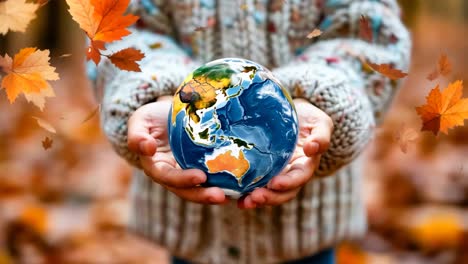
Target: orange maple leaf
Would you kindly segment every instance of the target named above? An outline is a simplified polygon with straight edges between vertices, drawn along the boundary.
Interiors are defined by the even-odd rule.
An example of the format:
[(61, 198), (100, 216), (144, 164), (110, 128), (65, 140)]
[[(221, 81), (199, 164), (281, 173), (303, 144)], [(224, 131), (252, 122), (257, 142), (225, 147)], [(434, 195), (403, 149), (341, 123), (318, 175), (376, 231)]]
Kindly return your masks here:
[(39, 92), (24, 93), (24, 95), (27, 101), (32, 103), (38, 107), (42, 112), (45, 106), (45, 101), (47, 97), (55, 97), (55, 93), (50, 85), (48, 85), (46, 89), (42, 90)]
[(0, 34), (7, 34), (8, 30), (20, 32), (24, 32), (31, 20), (33, 20), (36, 16), (35, 12), (39, 8), (38, 4), (31, 3), (27, 3), (26, 0), (10, 0), (6, 1), (0, 1)]
[[(59, 76), (55, 71), (55, 67), (50, 66), (49, 61), (49, 50), (37, 50), (37, 48), (24, 48), (17, 53), (13, 59), (6, 54), (4, 57), (0, 57), (0, 66), (7, 75), (2, 79), (1, 88), (5, 88), (10, 103), (13, 103), (20, 93), (28, 94), (33, 93), (40, 94), (51, 88), (47, 80), (58, 80)], [(43, 96), (51, 96), (50, 92)]]
[(126, 48), (111, 55), (109, 58), (112, 63), (118, 67), (123, 70), (134, 71), (141, 71), (139, 65), (135, 62), (141, 60), (144, 56), (145, 55), (138, 50), (131, 48)]
[(468, 119), (468, 98), (462, 98), (463, 85), (463, 81), (456, 81), (456, 82), (449, 84), (449, 86), (441, 92), (438, 85), (433, 89), (432, 89), (427, 97), (427, 104), (416, 108), (417, 113), (421, 116), (423, 123), (422, 132), (423, 130), (432, 131), (436, 136), (439, 131), (448, 134), (448, 129), (457, 126), (462, 126), (465, 119)]
[(379, 73), (393, 80), (395, 80), (403, 78), (407, 76), (407, 73), (405, 73), (398, 69), (392, 68), (394, 67), (390, 64), (376, 64), (369, 62), (365, 62), (370, 68)]
[[(100, 52), (106, 50), (105, 44), (120, 40), (131, 33), (127, 28), (140, 18), (131, 14), (124, 15), (130, 0), (66, 0), (69, 6), (69, 12), (74, 20), (79, 24), (80, 28), (84, 30), (91, 41), (86, 54), (88, 60), (93, 60), (96, 65), (100, 62), (102, 54)], [(124, 54), (118, 52), (111, 55), (103, 55), (109, 58), (114, 65), (124, 70), (141, 71), (139, 67), (135, 62), (141, 60), (143, 56), (139, 59), (131, 58), (123, 58), (122, 55), (128, 56), (136, 53), (129, 53), (127, 50)]]
[(440, 75), (445, 76), (449, 75), (450, 74), (452, 70), (452, 66), (446, 54), (442, 54), (440, 55), (437, 66), (431, 73), (430, 72), (426, 78), (431, 81), (432, 81), (438, 78)]
[(92, 60), (94, 61), (96, 65), (98, 65), (101, 59), (101, 55), (100, 50), (105, 50), (105, 43), (101, 41), (91, 41), (91, 43), (87, 51), (87, 60)]
[(98, 40), (106, 42), (110, 42), (122, 39), (122, 37), (129, 35), (131, 32), (126, 28), (135, 23), (140, 17), (129, 14), (130, 15), (123, 15), (127, 9), (129, 4), (130, 0), (90, 0), (95, 9), (95, 15), (97, 23), (97, 29), (93, 36), (92, 35), (92, 40)]
[(87, 34), (92, 41), (97, 41), (110, 42), (122, 39), (124, 37), (130, 34), (130, 31), (126, 28), (138, 20), (138, 17), (133, 15), (123, 15), (127, 8), (130, 0), (66, 0), (69, 6), (69, 11), (73, 18)]

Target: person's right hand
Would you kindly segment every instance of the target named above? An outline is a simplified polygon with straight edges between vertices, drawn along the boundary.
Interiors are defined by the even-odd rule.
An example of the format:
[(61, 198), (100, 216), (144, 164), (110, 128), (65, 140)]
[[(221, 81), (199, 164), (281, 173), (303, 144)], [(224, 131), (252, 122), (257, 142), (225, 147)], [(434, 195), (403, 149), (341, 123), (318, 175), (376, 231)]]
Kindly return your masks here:
[(167, 127), (169, 110), (171, 105), (172, 97), (164, 96), (159, 98), (157, 102), (147, 104), (137, 109), (132, 115), (128, 121), (128, 145), (129, 149), (140, 156), (141, 165), (146, 175), (150, 177), (156, 182), (160, 184), (170, 191), (182, 198), (193, 202), (207, 204), (222, 204), (227, 202), (228, 200), (223, 191), (217, 187), (212, 187), (206, 188), (197, 186), (207, 180), (206, 175), (203, 171), (196, 169), (191, 169), (185, 170), (181, 169), (174, 158), (169, 145)]

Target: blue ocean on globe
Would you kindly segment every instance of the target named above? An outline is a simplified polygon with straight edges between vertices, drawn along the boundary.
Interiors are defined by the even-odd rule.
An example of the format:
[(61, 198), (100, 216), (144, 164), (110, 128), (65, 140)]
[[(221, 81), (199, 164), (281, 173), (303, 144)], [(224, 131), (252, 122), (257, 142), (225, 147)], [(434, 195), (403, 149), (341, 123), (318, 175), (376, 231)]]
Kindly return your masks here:
[(182, 83), (175, 94), (169, 115), (168, 128), (170, 145), (176, 160), (183, 169), (195, 168), (203, 170), (207, 175), (207, 182), (202, 185), (221, 187), (228, 196), (237, 198), (267, 184), (270, 179), (276, 175), (286, 166), (294, 151), (298, 136), (298, 124), (297, 115), (291, 97), (267, 68), (248, 60), (235, 58), (226, 58), (210, 62), (194, 70)]

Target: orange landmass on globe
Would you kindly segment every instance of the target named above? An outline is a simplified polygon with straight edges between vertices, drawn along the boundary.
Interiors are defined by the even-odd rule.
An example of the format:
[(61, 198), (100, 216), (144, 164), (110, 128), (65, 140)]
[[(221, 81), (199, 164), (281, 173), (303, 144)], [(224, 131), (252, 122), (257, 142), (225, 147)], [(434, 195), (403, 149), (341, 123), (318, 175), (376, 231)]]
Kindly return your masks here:
[(210, 173), (215, 173), (219, 172), (226, 171), (232, 174), (239, 180), (241, 179), (243, 175), (247, 172), (250, 166), (248, 160), (246, 160), (243, 152), (241, 150), (239, 153), (239, 157), (232, 155), (232, 151), (230, 149), (224, 153), (217, 156), (214, 159), (205, 161)]

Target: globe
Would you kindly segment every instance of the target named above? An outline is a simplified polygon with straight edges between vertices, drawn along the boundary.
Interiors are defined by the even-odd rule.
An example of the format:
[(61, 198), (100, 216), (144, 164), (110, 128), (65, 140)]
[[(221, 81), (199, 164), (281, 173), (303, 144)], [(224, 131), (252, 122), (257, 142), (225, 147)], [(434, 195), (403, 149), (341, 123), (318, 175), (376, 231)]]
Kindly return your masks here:
[(267, 184), (269, 180), (280, 172), (287, 164), (293, 153), (298, 136), (298, 124), (297, 115), (290, 95), (268, 69), (252, 61), (236, 58), (224, 58), (207, 63), (196, 69), (184, 80), (175, 93), (168, 121), (169, 142), (175, 159), (182, 169), (196, 168), (203, 170), (207, 175), (207, 180), (202, 186), (216, 186), (222, 188), (226, 195), (237, 198)]

